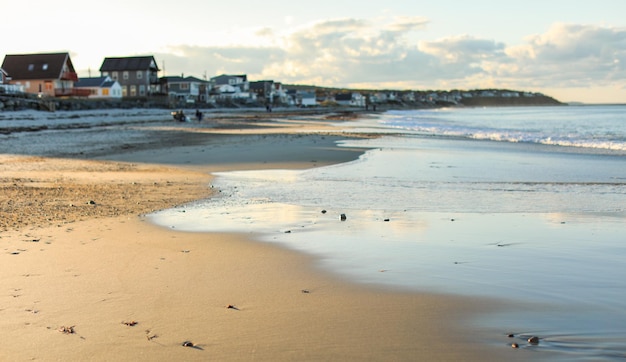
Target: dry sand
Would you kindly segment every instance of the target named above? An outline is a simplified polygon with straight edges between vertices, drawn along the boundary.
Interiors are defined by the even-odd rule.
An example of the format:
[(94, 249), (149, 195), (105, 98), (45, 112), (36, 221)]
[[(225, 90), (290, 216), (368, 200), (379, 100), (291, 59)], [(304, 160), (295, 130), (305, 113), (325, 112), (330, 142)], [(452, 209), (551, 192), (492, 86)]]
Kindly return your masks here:
[[(6, 154), (0, 155), (0, 361), (113, 360), (173, 361), (236, 360), (282, 361), (287, 360), (442, 360), (512, 360), (523, 356), (505, 347), (506, 337), (498, 347), (484, 343), (497, 337), (470, 326), (466, 321), (497, 306), (480, 300), (391, 291), (350, 284), (316, 268), (312, 258), (271, 245), (250, 241), (245, 234), (185, 233), (152, 225), (141, 217), (145, 213), (210, 196), (210, 171), (247, 168), (310, 167), (353, 159), (359, 154), (331, 147), (337, 135), (295, 134), (303, 127), (300, 121), (289, 123), (290, 127), (230, 127), (218, 129), (186, 129), (196, 137), (194, 142), (167, 133), (168, 147), (148, 147), (121, 152), (112, 144), (109, 153), (100, 151), (97, 156), (108, 161)], [(194, 347), (182, 347), (183, 341), (190, 341)], [(161, 138), (153, 144), (165, 144)]]

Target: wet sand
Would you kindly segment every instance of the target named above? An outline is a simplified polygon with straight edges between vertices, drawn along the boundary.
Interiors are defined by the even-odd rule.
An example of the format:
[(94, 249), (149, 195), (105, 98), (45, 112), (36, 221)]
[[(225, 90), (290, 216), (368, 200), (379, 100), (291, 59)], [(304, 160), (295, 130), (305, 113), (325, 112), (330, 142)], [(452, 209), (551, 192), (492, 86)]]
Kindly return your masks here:
[[(529, 359), (530, 355), (505, 347), (508, 338), (470, 326), (470, 319), (500, 308), (496, 302), (474, 299), (411, 293), (354, 285), (316, 268), (313, 258), (271, 245), (251, 241), (245, 230), (238, 234), (186, 233), (149, 224), (142, 216), (152, 211), (212, 196), (210, 171), (258, 168), (308, 168), (355, 159), (360, 150), (338, 149), (332, 145), (340, 137), (326, 122), (283, 118), (263, 120), (267, 125), (239, 120), (225, 127), (180, 125), (166, 122), (139, 126), (133, 130), (146, 136), (142, 145), (127, 144), (123, 138), (105, 137), (120, 140), (94, 149), (82, 149), (70, 140), (94, 137), (88, 144), (93, 144), (106, 132), (126, 132), (118, 127), (32, 135), (50, 142), (67, 141), (55, 154), (11, 154), (11, 142), (28, 142), (28, 136), (2, 140), (0, 224), (0, 360), (295, 360), (504, 360)], [(503, 341), (497, 346), (486, 344), (495, 338)], [(194, 346), (181, 346), (187, 340)]]

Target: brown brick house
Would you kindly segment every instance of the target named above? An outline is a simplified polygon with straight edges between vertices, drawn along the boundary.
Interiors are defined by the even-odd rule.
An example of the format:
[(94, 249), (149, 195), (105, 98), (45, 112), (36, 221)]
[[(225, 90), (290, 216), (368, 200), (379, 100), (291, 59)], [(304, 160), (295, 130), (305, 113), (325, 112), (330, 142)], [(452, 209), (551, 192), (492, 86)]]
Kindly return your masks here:
[(24, 92), (57, 97), (64, 96), (80, 96), (81, 94), (74, 89), (74, 83), (79, 80), (70, 58), (69, 53), (41, 53), (37, 54), (22, 54), (6, 55), (3, 62), (2, 67), (10, 76), (9, 83), (23, 86)]
[(123, 97), (146, 97), (159, 91), (159, 84), (158, 73), (159, 69), (153, 56), (135, 56), (133, 57), (109, 57), (105, 58), (100, 68), (101, 76), (109, 76), (112, 80), (116, 80), (122, 87), (122, 93)]

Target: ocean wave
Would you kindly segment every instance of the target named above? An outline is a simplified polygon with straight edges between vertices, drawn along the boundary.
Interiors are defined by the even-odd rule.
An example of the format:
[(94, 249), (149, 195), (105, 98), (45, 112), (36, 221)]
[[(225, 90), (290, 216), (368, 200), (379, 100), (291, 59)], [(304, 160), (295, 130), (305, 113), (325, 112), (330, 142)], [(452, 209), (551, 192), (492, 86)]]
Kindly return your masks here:
[(622, 112), (616, 113), (599, 111), (590, 115), (589, 108), (569, 110), (565, 112), (561, 109), (548, 109), (539, 114), (537, 110), (501, 110), (497, 112), (493, 110), (484, 111), (478, 110), (409, 111), (389, 112), (379, 120), (379, 124), (391, 129), (403, 131), (409, 134), (515, 143), (526, 143), (599, 150), (626, 151), (626, 121)]

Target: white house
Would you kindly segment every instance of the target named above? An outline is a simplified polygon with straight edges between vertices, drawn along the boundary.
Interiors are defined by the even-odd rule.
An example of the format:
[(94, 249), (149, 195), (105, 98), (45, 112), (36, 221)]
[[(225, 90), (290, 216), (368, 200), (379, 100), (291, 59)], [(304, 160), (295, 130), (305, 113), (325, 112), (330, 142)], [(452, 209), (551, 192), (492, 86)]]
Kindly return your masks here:
[(229, 75), (223, 74), (218, 76), (210, 78), (211, 82), (217, 86), (228, 85), (238, 88), (243, 93), (249, 92), (250, 88), (250, 83), (247, 78), (247, 75)]
[(354, 92), (353, 94), (352, 92), (352, 97), (350, 105), (356, 107), (365, 107), (366, 103), (366, 98), (360, 93)]
[(112, 80), (109, 76), (105, 76), (101, 77), (82, 78), (74, 84), (74, 88), (81, 89), (89, 89), (89, 94), (88, 98), (97, 98), (122, 99), (122, 87), (116, 80)]
[(222, 99), (245, 99), (254, 101), (257, 97), (256, 93), (245, 92), (241, 91), (239, 87), (227, 84), (223, 84), (221, 85), (217, 85), (213, 88), (215, 93), (217, 93), (217, 98)]
[(24, 85), (10, 84), (9, 83), (10, 78), (8, 74), (4, 69), (0, 68), (0, 94), (3, 93), (8, 94), (23, 93), (24, 91)]
[(302, 107), (307, 107), (316, 106), (317, 104), (316, 96), (315, 91), (297, 91), (296, 96), (296, 104)]
[(277, 100), (281, 103), (288, 103), (289, 101), (289, 97), (287, 91), (280, 82), (274, 82), (274, 86), (273, 95), (274, 99), (279, 99)]
[(339, 105), (355, 107), (365, 107), (366, 103), (365, 97), (361, 94), (357, 92), (353, 92), (351, 93), (342, 93), (336, 94), (334, 98), (335, 102), (339, 104)]

